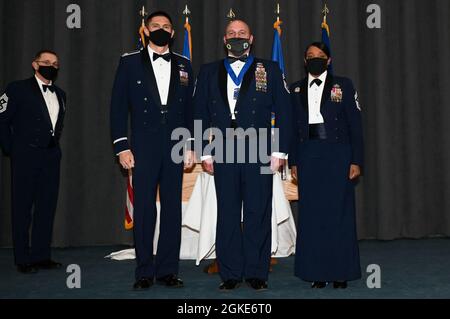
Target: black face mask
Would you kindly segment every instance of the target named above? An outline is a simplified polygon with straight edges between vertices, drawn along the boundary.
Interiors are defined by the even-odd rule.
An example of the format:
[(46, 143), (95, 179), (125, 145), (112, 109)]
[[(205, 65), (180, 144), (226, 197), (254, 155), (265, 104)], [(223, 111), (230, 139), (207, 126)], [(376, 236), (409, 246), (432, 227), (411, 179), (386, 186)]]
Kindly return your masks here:
[(169, 44), (171, 40), (171, 33), (168, 32), (163, 29), (160, 29), (150, 32), (149, 40), (157, 46), (162, 47), (163, 47)]
[(54, 81), (56, 79), (59, 70), (52, 66), (39, 66), (38, 72), (46, 79), (50, 81)]
[(241, 57), (250, 47), (251, 46), (250, 41), (249, 39), (241, 38), (232, 38), (226, 40), (226, 46), (227, 50), (237, 57)]
[(307, 72), (311, 74), (316, 76), (320, 75), (326, 71), (328, 67), (328, 61), (327, 59), (319, 58), (312, 58), (306, 60), (306, 68)]

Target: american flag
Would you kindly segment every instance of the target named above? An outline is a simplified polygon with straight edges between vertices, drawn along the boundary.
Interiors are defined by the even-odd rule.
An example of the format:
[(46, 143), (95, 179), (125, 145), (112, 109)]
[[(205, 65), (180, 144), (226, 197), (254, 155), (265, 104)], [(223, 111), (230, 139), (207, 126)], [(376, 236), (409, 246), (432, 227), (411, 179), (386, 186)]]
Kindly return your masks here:
[(125, 220), (125, 229), (130, 231), (133, 227), (133, 223), (134, 203), (134, 197), (132, 183), (132, 172), (130, 169), (127, 181), (127, 194), (126, 199)]

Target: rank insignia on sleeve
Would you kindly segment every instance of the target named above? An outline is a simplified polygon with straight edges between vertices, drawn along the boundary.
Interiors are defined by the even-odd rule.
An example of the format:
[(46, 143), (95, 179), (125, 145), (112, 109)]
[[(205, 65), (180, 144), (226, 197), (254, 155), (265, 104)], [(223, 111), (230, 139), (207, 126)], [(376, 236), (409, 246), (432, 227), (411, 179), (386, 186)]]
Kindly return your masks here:
[(290, 94), (289, 86), (288, 85), (284, 76), (283, 75), (284, 88), (285, 86), (286, 91)]
[(361, 106), (359, 102), (359, 99), (358, 94), (359, 93), (355, 92), (355, 97), (354, 95), (356, 105), (358, 110), (361, 111)]
[(341, 88), (339, 84), (335, 84), (332, 89), (331, 92), (331, 98), (332, 102), (341, 103), (342, 101), (343, 93)]
[(2, 113), (6, 111), (7, 109), (8, 101), (8, 97), (5, 92), (0, 98), (0, 113)]

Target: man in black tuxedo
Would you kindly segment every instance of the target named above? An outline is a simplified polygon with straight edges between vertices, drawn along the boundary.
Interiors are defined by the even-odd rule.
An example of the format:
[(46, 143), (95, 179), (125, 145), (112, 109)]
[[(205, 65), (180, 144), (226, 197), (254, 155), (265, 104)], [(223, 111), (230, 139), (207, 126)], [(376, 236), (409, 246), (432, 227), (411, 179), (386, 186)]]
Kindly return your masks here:
[[(12, 176), (12, 219), (15, 262), (20, 273), (34, 273), (40, 269), (51, 269), (60, 268), (61, 264), (51, 260), (51, 244), (53, 224), (57, 202), (59, 186), (61, 151), (59, 144), (65, 111), (66, 97), (65, 92), (54, 84), (59, 68), (58, 54), (49, 50), (42, 50), (36, 54), (32, 64), (35, 74), (29, 79), (10, 83), (0, 98), (0, 144), (4, 151), (11, 156)], [(31, 243), (30, 240), (30, 227), (32, 223)]]

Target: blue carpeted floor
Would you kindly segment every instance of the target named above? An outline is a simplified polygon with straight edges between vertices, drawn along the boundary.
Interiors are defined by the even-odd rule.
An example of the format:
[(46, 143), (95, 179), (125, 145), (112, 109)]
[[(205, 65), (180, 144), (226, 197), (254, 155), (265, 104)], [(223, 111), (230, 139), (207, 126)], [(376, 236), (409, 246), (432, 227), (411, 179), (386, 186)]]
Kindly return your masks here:
[[(270, 276), (269, 290), (262, 292), (255, 292), (245, 285), (233, 292), (224, 293), (217, 290), (220, 280), (219, 275), (206, 275), (202, 270), (207, 261), (197, 268), (194, 261), (181, 261), (180, 274), (186, 284), (184, 289), (171, 289), (154, 285), (150, 290), (143, 292), (135, 292), (131, 289), (134, 279), (134, 261), (113, 261), (102, 258), (113, 251), (122, 249), (127, 247), (99, 247), (60, 249), (54, 249), (53, 258), (66, 266), (70, 264), (78, 264), (81, 268), (81, 289), (68, 289), (66, 285), (67, 274), (65, 269), (49, 271), (42, 271), (33, 275), (24, 275), (17, 272), (13, 264), (12, 249), (0, 249), (0, 298), (121, 298), (208, 299), (247, 298), (258, 299), (269, 298), (273, 299), (322, 298), (450, 298), (450, 239), (426, 239), (422, 240), (366, 241), (360, 242), (361, 264), (363, 276), (361, 280), (349, 283), (349, 288), (345, 290), (335, 290), (330, 286), (321, 290), (312, 290), (309, 284), (293, 276), (294, 257), (280, 259)], [(367, 289), (366, 280), (369, 275), (365, 270), (369, 264), (378, 264), (381, 268), (381, 289)]]

